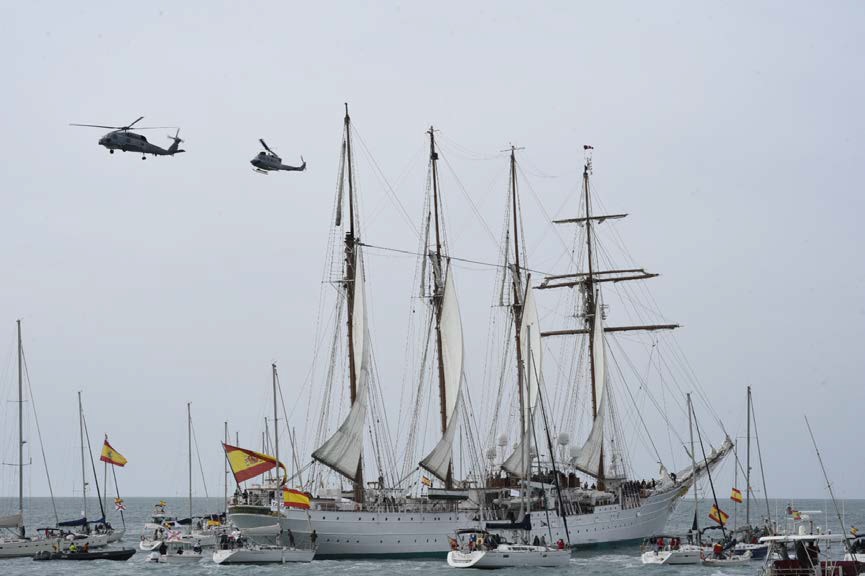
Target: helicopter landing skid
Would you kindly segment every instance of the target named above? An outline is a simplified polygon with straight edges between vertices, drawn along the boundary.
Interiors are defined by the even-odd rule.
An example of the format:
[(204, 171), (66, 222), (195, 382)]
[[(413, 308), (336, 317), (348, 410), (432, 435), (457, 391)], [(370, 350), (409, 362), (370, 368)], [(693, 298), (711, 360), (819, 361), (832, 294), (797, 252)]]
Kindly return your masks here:
[(268, 175), (268, 172), (259, 168), (255, 167), (252, 167), (253, 171), (263, 175)]

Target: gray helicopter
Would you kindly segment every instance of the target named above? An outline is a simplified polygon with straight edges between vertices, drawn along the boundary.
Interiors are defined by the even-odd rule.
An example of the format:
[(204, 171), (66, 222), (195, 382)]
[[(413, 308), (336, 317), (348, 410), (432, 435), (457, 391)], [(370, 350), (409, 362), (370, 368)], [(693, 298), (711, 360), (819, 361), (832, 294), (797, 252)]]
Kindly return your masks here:
[(269, 171), (304, 171), (306, 168), (306, 163), (301, 155), (302, 166), (294, 166), (283, 164), (281, 158), (274, 152), (270, 149), (263, 139), (258, 139), (265, 150), (258, 153), (250, 162), (256, 172), (266, 175)]
[[(108, 149), (112, 155), (116, 149), (126, 152), (136, 152), (142, 154), (142, 159), (146, 159), (147, 154), (158, 156), (172, 156), (186, 151), (178, 147), (184, 141), (179, 138), (179, 127), (174, 136), (167, 135), (173, 142), (171, 146), (165, 149), (151, 143), (143, 136), (130, 131), (135, 124), (142, 120), (143, 116), (130, 124), (121, 127), (85, 124), (70, 124), (71, 126), (105, 128), (113, 130), (100, 138), (98, 144)], [(175, 127), (137, 127), (136, 130), (157, 129), (169, 129)]]

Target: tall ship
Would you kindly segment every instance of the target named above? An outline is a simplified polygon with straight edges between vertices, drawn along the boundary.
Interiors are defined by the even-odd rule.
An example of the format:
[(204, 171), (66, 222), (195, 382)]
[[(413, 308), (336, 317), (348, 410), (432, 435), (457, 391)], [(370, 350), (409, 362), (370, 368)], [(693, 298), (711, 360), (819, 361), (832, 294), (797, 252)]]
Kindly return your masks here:
[[(469, 390), (465, 385), (463, 336), (453, 260), (448, 245), (438, 173), (439, 153), (433, 128), (429, 130), (429, 170), (418, 261), (420, 298), (425, 304), (415, 391), (396, 435), (404, 445), (398, 459), (386, 423), (381, 388), (377, 386), (367, 310), (366, 276), (352, 147), (352, 123), (346, 107), (327, 276), (337, 293), (330, 319), (333, 330), (325, 360), (326, 374), (320, 386), (323, 398), (310, 461), (286, 481), (306, 494), (302, 505), (282, 506), (282, 480), (239, 488), (228, 508), (229, 520), (241, 530), (266, 526), (278, 518), (286, 540), (289, 529), (300, 546), (314, 540), (318, 558), (446, 556), (452, 535), (460, 528), (474, 527), (513, 532), (512, 540), (565, 541), (574, 546), (637, 540), (662, 530), (676, 503), (708, 467), (716, 464), (731, 450), (728, 440), (699, 465), (669, 475), (665, 470), (651, 484), (634, 482), (618, 443), (622, 439), (608, 385), (606, 343), (608, 334), (626, 330), (661, 330), (662, 326), (605, 327), (601, 284), (628, 280), (628, 272), (598, 271), (591, 255), (588, 270), (551, 277), (534, 287), (527, 261), (518, 188), (515, 149), (510, 150), (507, 224), (498, 269), (502, 284), (499, 309), (508, 311), (509, 322), (496, 324), (494, 341), (502, 347), (500, 370), (485, 382), (484, 406), (493, 407), (487, 439), (481, 440)], [(581, 326), (547, 333), (540, 326), (535, 290), (560, 287), (578, 288)], [(575, 336), (588, 347), (588, 356), (573, 344), (565, 355), (576, 369), (551, 399), (543, 375), (542, 349), (545, 338)], [(569, 446), (569, 431), (576, 427), (571, 407), (590, 406), (592, 419), (584, 442), (578, 448)], [(585, 228), (589, 254), (594, 253), (592, 226), (605, 218), (592, 215), (588, 202), (590, 164), (587, 160), (583, 181), (586, 199), (585, 216), (575, 220)], [(567, 391), (581, 388), (575, 380), (590, 375), (591, 404)], [(273, 468), (281, 462), (267, 454), (253, 456)], [(424, 414), (433, 414), (423, 433), (417, 432)], [(460, 459), (454, 459), (454, 445), (460, 437)]]

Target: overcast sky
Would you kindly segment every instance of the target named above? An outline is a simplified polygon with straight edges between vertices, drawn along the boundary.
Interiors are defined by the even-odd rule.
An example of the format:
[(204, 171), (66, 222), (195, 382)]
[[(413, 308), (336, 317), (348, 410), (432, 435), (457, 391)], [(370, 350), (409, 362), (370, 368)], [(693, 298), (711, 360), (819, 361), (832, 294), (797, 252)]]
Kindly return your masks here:
[[(1, 7), (0, 48), (4, 77), (0, 139), (0, 330), (3, 462), (15, 460), (15, 318), (22, 318), (27, 359), (55, 490), (67, 495), (80, 490), (75, 393), (82, 389), (94, 450), (104, 432), (130, 460), (120, 482), (126, 495), (185, 495), (185, 404), (190, 401), (211, 495), (221, 492), (221, 434), (226, 419), (247, 444), (255, 443), (269, 406), (270, 362), (277, 361), (287, 400), (297, 393), (309, 370), (337, 170), (344, 101), (349, 102), (358, 135), (358, 170), (365, 241), (414, 251), (418, 238), (395, 202), (386, 180), (417, 227), (423, 200), (427, 126), (441, 129), (452, 254), (493, 262), (503, 215), (508, 143), (524, 146), (520, 161), (535, 196), (524, 196), (530, 260), (541, 271), (562, 264), (562, 248), (544, 215), (574, 216), (584, 144), (593, 144), (596, 189), (607, 209), (632, 215), (617, 227), (640, 264), (662, 275), (651, 288), (666, 318), (684, 325), (678, 339), (730, 434), (743, 434), (744, 388), (753, 387), (771, 496), (823, 497), (825, 488), (803, 421), (808, 413), (840, 496), (860, 497), (865, 464), (856, 449), (865, 397), (865, 233), (862, 229), (865, 126), (865, 3), (741, 2), (222, 3), (8, 2)], [(415, 260), (368, 251), (367, 267), (377, 368), (390, 390), (400, 388)], [(96, 144), (104, 130), (68, 127), (70, 122), (122, 125), (144, 115), (143, 125), (179, 125), (187, 153), (171, 159), (108, 152)], [(495, 274), (485, 267), (463, 266), (458, 280), (467, 351), (483, 351)], [(248, 164), (262, 136), (290, 163), (308, 160), (308, 172), (256, 175)], [(482, 354), (469, 354), (466, 369), (474, 395), (482, 395)], [(27, 481), (33, 494), (48, 493), (39, 465)], [(14, 469), (3, 467), (2, 494), (15, 494)], [(291, 412), (299, 432), (307, 422), (306, 405)], [(167, 147), (166, 130), (153, 130), (146, 136)]]

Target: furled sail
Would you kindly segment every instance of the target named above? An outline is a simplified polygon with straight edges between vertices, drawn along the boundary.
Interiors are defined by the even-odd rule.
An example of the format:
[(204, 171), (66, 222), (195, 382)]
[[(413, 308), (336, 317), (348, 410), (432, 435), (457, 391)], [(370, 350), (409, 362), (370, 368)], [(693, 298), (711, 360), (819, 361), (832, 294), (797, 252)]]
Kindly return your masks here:
[(444, 371), (446, 428), (442, 437), (427, 457), (421, 461), (420, 465), (444, 482), (451, 460), (453, 439), (456, 431), (460, 407), (461, 387), (463, 376), (463, 360), (464, 350), (461, 320), (451, 268), (448, 264), (441, 310), (441, 322), (442, 360)]
[(524, 437), (529, 444), (529, 450), (527, 450), (522, 440), (516, 444), (513, 454), (503, 463), (503, 468), (512, 475), (522, 477), (526, 472), (533, 454), (532, 431), (533, 420), (538, 397), (538, 392), (542, 376), (541, 334), (537, 309), (532, 289), (529, 289), (523, 303), (522, 317), (520, 329), (520, 337), (521, 353), (523, 361), (523, 380), (527, 397), (523, 407), (522, 424), (525, 433)]
[(18, 528), (23, 526), (23, 519), (21, 513), (18, 513), (10, 515), (4, 516), (0, 516), (0, 528)]
[(355, 478), (363, 449), (364, 432), (368, 401), (369, 355), (369, 343), (365, 301), (365, 287), (362, 255), (360, 245), (355, 245), (355, 276), (354, 285), (347, 288), (353, 291), (354, 298), (352, 311), (354, 364), (356, 372), (356, 397), (344, 421), (334, 434), (312, 454), (312, 457), (352, 480)]
[(602, 307), (600, 295), (597, 296), (594, 316), (593, 345), (594, 380), (597, 409), (592, 428), (588, 438), (573, 461), (575, 467), (593, 476), (599, 476), (603, 448), (606, 400), (605, 389), (606, 385), (605, 366), (605, 348)]

